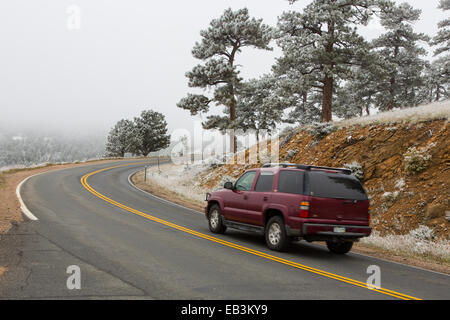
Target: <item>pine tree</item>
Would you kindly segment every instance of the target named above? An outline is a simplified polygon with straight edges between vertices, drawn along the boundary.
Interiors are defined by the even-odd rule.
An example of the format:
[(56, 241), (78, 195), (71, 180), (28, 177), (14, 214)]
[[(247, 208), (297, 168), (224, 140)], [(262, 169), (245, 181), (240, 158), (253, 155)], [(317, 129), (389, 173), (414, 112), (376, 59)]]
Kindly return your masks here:
[(431, 63), (431, 66), (427, 67), (425, 74), (425, 79), (426, 85), (424, 93), (423, 91), (424, 100), (431, 102), (435, 102), (443, 100), (450, 98), (450, 55), (446, 55), (437, 59)]
[[(438, 23), (439, 30), (437, 35), (433, 39), (432, 44), (435, 46), (441, 46), (435, 50), (435, 55), (438, 55), (442, 53), (448, 52), (450, 49), (450, 17)], [(450, 10), (450, 0), (440, 0), (439, 8), (445, 11)]]
[[(236, 56), (245, 47), (251, 47), (266, 50), (271, 50), (269, 44), (272, 38), (272, 28), (262, 23), (262, 19), (250, 18), (247, 8), (234, 11), (228, 8), (220, 18), (212, 20), (208, 29), (201, 31), (202, 41), (196, 43), (192, 51), (194, 57), (205, 62), (193, 68), (186, 76), (189, 80), (189, 86), (205, 89), (214, 89), (213, 97), (208, 97), (204, 95), (190, 94), (176, 105), (180, 108), (189, 110), (193, 116), (201, 112), (208, 112), (211, 104), (226, 106), (227, 119), (219, 116), (210, 116), (205, 127), (220, 129), (226, 128), (231, 129), (236, 128), (236, 94), (242, 80), (239, 76), (239, 71), (236, 64)], [(232, 134), (231, 139), (231, 152), (236, 152), (236, 138)]]
[[(285, 74), (292, 77), (300, 86), (298, 93), (307, 102), (309, 96), (314, 99), (321, 98), (321, 117), (323, 122), (332, 121), (333, 101), (333, 96), (336, 84), (341, 80), (349, 79), (352, 74), (352, 66), (368, 64), (370, 60), (368, 44), (357, 32), (356, 27), (360, 25), (366, 25), (370, 17), (376, 9), (375, 4), (379, 1), (371, 0), (354, 0), (350, 1), (332, 0), (314, 0), (306, 6), (303, 12), (288, 12), (283, 14), (280, 19), (278, 25), (279, 32), (278, 43), (284, 54), (282, 58), (278, 59), (277, 64), (274, 68), (278, 74)], [(290, 3), (294, 3), (298, 0), (290, 0)]]
[(254, 130), (257, 142), (257, 147), (259, 147), (260, 133), (262, 130), (269, 132), (273, 131), (282, 120), (283, 112), (287, 105), (283, 98), (278, 95), (276, 91), (276, 78), (271, 75), (266, 75), (258, 79), (252, 79), (244, 83), (240, 91), (239, 97), (237, 101), (237, 116), (239, 127), (245, 130)]
[[(426, 75), (426, 92), (423, 94), (427, 95), (429, 102), (442, 100), (450, 98), (450, 56), (449, 52), (450, 48), (450, 17), (438, 23), (439, 30), (436, 36), (432, 39), (431, 44), (439, 47), (434, 51), (435, 56), (441, 56), (433, 61), (430, 67), (427, 68)], [(450, 10), (450, 0), (440, 0), (439, 8), (445, 11)]]
[(140, 117), (134, 119), (133, 139), (132, 141), (131, 152), (135, 154), (139, 154), (147, 157), (152, 152), (156, 152), (168, 147), (170, 143), (170, 135), (167, 135), (167, 123), (163, 114), (150, 110), (148, 110), (141, 113)]
[(336, 99), (334, 105), (334, 112), (338, 117), (346, 119), (352, 118), (358, 116), (363, 116), (364, 111), (369, 112), (370, 106), (370, 95), (365, 102), (363, 97), (365, 92), (359, 90), (365, 81), (365, 79), (357, 77), (352, 81), (348, 82), (345, 86), (339, 87), (336, 90)]
[(341, 86), (336, 89), (337, 97), (334, 110), (335, 110), (336, 115), (342, 118), (349, 118), (357, 116), (370, 115), (370, 110), (376, 103), (377, 95), (384, 90), (383, 87), (382, 79), (386, 79), (389, 75), (389, 65), (380, 54), (372, 50), (369, 54), (371, 58), (371, 63), (364, 66), (356, 66), (352, 67), (353, 71), (352, 77)]
[(322, 94), (314, 91), (308, 93), (308, 92), (303, 91), (299, 93), (293, 93), (292, 96), (295, 99), (291, 105), (292, 108), (288, 114), (283, 120), (284, 123), (303, 125), (309, 124), (313, 122), (320, 122), (322, 118), (322, 110), (321, 106), (322, 102)]
[(133, 134), (134, 125), (132, 121), (128, 120), (120, 120), (110, 131), (107, 139), (106, 152), (107, 156), (112, 157), (124, 157), (127, 152), (130, 152)]
[(299, 71), (293, 68), (284, 69), (285, 63), (279, 63), (272, 68), (276, 77), (277, 89), (277, 94), (284, 99), (286, 109), (290, 111), (288, 115), (281, 121), (286, 123), (303, 125), (313, 122), (319, 122), (321, 119), (321, 107), (322, 97), (320, 93), (310, 88), (309, 84), (305, 83), (306, 77), (302, 75)]
[(335, 113), (338, 117), (347, 119), (358, 116), (370, 115), (370, 109), (374, 102), (376, 94), (378, 91), (378, 84), (379, 78), (375, 77), (367, 68), (357, 68), (354, 77), (342, 86), (337, 88), (337, 97), (335, 105)]
[(426, 50), (418, 45), (419, 40), (426, 42), (430, 40), (424, 33), (415, 33), (412, 27), (413, 23), (420, 19), (421, 10), (415, 9), (406, 3), (398, 5), (392, 2), (383, 3), (380, 17), (382, 26), (388, 31), (373, 41), (373, 46), (385, 61), (389, 74), (383, 79), (379, 80), (382, 85), (380, 92), (377, 96), (377, 105), (382, 110), (391, 110), (397, 107), (401, 108), (414, 106), (421, 102), (418, 93), (423, 85), (422, 72), (428, 63), (420, 57), (426, 56)]

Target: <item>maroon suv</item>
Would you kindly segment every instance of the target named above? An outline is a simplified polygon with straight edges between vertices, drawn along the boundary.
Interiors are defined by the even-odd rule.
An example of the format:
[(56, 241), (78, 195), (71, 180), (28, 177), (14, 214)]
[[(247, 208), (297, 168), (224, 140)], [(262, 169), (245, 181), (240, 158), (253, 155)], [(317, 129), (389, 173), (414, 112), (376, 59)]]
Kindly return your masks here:
[(352, 175), (350, 170), (344, 169), (291, 164), (268, 164), (259, 169), (253, 169), (246, 172), (235, 183), (227, 182), (222, 190), (207, 194), (207, 204), (205, 211), (210, 230), (214, 233), (224, 233), (228, 227), (241, 230), (258, 232), (264, 234), (268, 247), (273, 250), (281, 251), (286, 250), (290, 242), (295, 239), (303, 239), (309, 242), (316, 241), (326, 241), (329, 251), (340, 254), (344, 254), (350, 251), (355, 240), (371, 235), (369, 201), (367, 195), (358, 179)]

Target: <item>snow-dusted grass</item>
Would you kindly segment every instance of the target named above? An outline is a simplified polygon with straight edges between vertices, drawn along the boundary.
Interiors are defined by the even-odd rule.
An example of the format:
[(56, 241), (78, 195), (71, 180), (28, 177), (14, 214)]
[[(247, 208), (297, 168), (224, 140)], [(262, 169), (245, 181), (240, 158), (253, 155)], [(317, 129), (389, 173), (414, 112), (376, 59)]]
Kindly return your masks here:
[(410, 256), (415, 256), (430, 257), (442, 262), (450, 263), (450, 241), (446, 240), (434, 240), (433, 230), (425, 226), (421, 226), (405, 235), (392, 235), (382, 236), (376, 231), (369, 237), (361, 240), (361, 243), (398, 254)]
[(444, 101), (416, 107), (379, 113), (378, 114), (364, 117), (359, 117), (335, 122), (335, 125), (342, 127), (347, 127), (355, 125), (363, 125), (361, 126), (380, 124), (387, 124), (389, 125), (399, 123), (417, 123), (425, 121), (444, 119), (448, 120), (450, 117), (450, 100)]
[(0, 173), (4, 173), (4, 172), (21, 170), (34, 169), (42, 168), (50, 166), (57, 165), (75, 164), (86, 163), (95, 161), (114, 160), (120, 160), (124, 158), (90, 158), (92, 159), (76, 160), (78, 161), (68, 162), (54, 162), (56, 163), (51, 162), (29, 165), (13, 165), (0, 167)]
[(148, 182), (175, 193), (188, 199), (197, 202), (202, 202), (205, 198), (205, 194), (209, 191), (202, 188), (195, 182), (194, 177), (201, 172), (207, 169), (209, 166), (200, 164), (186, 165), (165, 164), (160, 166), (160, 172), (156, 166), (153, 166), (147, 169), (147, 180)]
[(40, 164), (36, 164), (27, 166), (23, 165), (13, 165), (0, 167), (0, 173), (5, 172), (16, 170), (36, 169), (54, 165), (53, 163), (42, 163)]

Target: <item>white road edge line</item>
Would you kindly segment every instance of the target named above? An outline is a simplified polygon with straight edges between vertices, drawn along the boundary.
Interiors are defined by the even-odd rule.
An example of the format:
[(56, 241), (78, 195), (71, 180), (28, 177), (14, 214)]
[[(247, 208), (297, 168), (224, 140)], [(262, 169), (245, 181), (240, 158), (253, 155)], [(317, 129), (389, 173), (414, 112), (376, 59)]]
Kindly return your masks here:
[[(130, 174), (128, 177), (128, 182), (132, 187), (141, 192), (152, 197), (176, 207), (191, 211), (197, 214), (202, 214), (203, 216), (203, 213), (183, 206), (161, 198), (150, 193), (137, 187), (137, 186), (132, 183), (131, 178), (142, 170), (142, 169)], [(450, 275), (444, 273), (415, 266), (411, 265), (409, 265), (398, 262), (376, 257), (363, 254), (362, 253), (350, 252), (351, 255), (357, 255), (373, 259), (376, 259), (384, 262), (391, 263), (411, 268), (427, 272), (429, 272), (450, 277)]]
[(39, 175), (43, 173), (39, 173), (28, 177), (26, 178), (21, 182), (19, 184), (16, 189), (16, 195), (20, 203), (20, 207), (23, 214), (29, 219), (33, 221), (38, 221), (38, 218), (32, 214), (32, 213), (28, 208), (24, 202), (21, 196), (21, 189), (24, 183), (28, 181), (31, 178)]

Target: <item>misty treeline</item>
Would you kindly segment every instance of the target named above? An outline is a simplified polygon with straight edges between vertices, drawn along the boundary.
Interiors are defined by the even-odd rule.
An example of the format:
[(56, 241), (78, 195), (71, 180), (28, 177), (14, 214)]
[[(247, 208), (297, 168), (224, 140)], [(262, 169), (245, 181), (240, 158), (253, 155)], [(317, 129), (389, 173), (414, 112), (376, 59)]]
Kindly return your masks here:
[(46, 133), (36, 130), (31, 130), (19, 133), (12, 130), (1, 129), (0, 132), (0, 169), (13, 168), (17, 166), (25, 167), (49, 163), (57, 163), (81, 161), (100, 158), (104, 156), (105, 137), (102, 135), (87, 135), (83, 136), (72, 134), (50, 133)]
[[(407, 3), (398, 4), (388, 0), (313, 0), (302, 10), (296, 10), (296, 0), (290, 0), (292, 11), (282, 13), (276, 26), (268, 26), (260, 19), (251, 18), (247, 9), (236, 10), (228, 9), (219, 18), (212, 20), (209, 27), (201, 32), (201, 40), (193, 46), (192, 55), (203, 62), (186, 73), (189, 87), (203, 89), (206, 94), (189, 94), (178, 102), (177, 107), (191, 111), (192, 116), (210, 112), (210, 106), (223, 107), (223, 115), (209, 115), (203, 125), (205, 129), (217, 129), (223, 132), (229, 129), (254, 130), (257, 137), (260, 130), (273, 130), (281, 123), (304, 124), (318, 121), (325, 122), (332, 121), (333, 117), (348, 118), (368, 114), (373, 110), (383, 111), (416, 106), (425, 103), (449, 99), (450, 48), (450, 18), (438, 23), (438, 35), (428, 35), (414, 31), (413, 24), (431, 22), (420, 20), (421, 12)], [(272, 67), (271, 73), (245, 81), (240, 75), (238, 54), (247, 47), (270, 51), (273, 41), (281, 48), (283, 54)], [(385, 31), (377, 38), (370, 42), (360, 35), (358, 28), (367, 25), (372, 19), (378, 19)], [(446, 11), (450, 9), (450, 0), (440, 0), (439, 8)], [(428, 61), (425, 44), (434, 50), (434, 61)]]
[(150, 110), (146, 110), (141, 113), (140, 117), (135, 117), (133, 121), (125, 119), (118, 121), (114, 127), (110, 131), (107, 139), (106, 150), (107, 157), (123, 157), (128, 153), (137, 156), (148, 156), (150, 153), (159, 151), (166, 148), (170, 145), (170, 135), (167, 134), (167, 123), (163, 114)]

